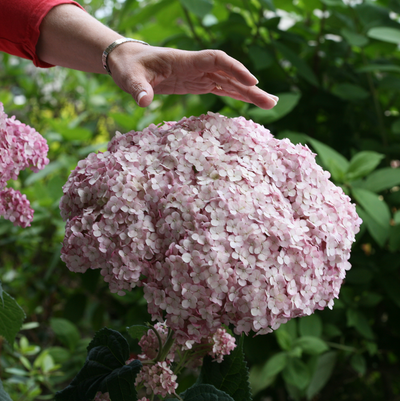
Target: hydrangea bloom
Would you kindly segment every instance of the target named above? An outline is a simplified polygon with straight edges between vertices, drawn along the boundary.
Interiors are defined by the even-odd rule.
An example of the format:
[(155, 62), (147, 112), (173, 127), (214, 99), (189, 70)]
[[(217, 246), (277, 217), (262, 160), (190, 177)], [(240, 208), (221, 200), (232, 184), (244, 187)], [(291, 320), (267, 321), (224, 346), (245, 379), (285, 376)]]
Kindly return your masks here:
[(179, 343), (189, 348), (216, 332), (224, 324), (234, 324), (236, 334), (252, 330), (259, 334), (267, 333), (294, 317), (312, 314), (313, 310), (333, 305), (349, 264), (350, 249), (361, 222), (349, 197), (329, 180), (329, 174), (316, 164), (314, 154), (305, 146), (292, 144), (289, 140), (277, 140), (263, 127), (242, 117), (230, 119), (217, 114), (209, 113), (200, 117), (185, 118), (178, 122), (168, 122), (161, 126), (152, 125), (140, 132), (132, 131), (124, 135), (118, 133), (104, 153), (92, 154), (78, 163), (65, 186), (60, 206), (62, 215), (67, 221), (62, 257), (71, 271), (83, 272), (90, 268), (100, 270), (111, 290), (122, 295), (136, 286), (143, 286), (150, 313), (157, 319), (164, 320), (175, 332)]
[(48, 147), (45, 139), (37, 132), (32, 128), (16, 120), (15, 117), (8, 118), (4, 111), (2, 103), (0, 103), (0, 215), (18, 225), (25, 228), (30, 225), (33, 218), (33, 211), (30, 207), (30, 204), (25, 195), (11, 188), (5, 188), (8, 180), (17, 178), (20, 171), (30, 167), (32, 171), (36, 172), (45, 167), (49, 162), (47, 155)]

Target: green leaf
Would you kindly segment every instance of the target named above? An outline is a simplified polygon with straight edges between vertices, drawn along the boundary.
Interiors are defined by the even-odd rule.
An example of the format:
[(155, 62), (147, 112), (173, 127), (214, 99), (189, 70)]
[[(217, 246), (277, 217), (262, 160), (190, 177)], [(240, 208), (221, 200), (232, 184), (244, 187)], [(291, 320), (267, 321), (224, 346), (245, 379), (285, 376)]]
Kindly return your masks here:
[(346, 173), (346, 178), (349, 180), (355, 180), (363, 177), (367, 175), (373, 171), (379, 164), (384, 157), (384, 155), (376, 152), (370, 151), (362, 151), (353, 156), (350, 162), (348, 169)]
[(253, 64), (254, 68), (255, 71), (259, 71), (269, 67), (273, 64), (274, 60), (274, 57), (266, 47), (261, 47), (257, 45), (253, 45), (249, 47), (249, 57), (251, 60)]
[(230, 355), (225, 356), (223, 361), (220, 363), (216, 363), (210, 356), (206, 356), (204, 359), (201, 371), (196, 384), (210, 384), (223, 391), (233, 398), (236, 401), (251, 401), (251, 391), (249, 385), (249, 379), (248, 369), (244, 358), (243, 347), (244, 337), (242, 335), (236, 348), (232, 351)]
[(396, 277), (380, 275), (382, 276), (378, 278), (381, 285), (394, 303), (400, 308), (400, 282)]
[(12, 400), (8, 393), (5, 392), (1, 379), (0, 381), (0, 400), (3, 401), (12, 401)]
[(309, 385), (306, 392), (307, 399), (309, 400), (313, 399), (316, 394), (323, 388), (328, 381), (332, 374), (334, 367), (336, 363), (337, 351), (331, 351), (319, 356), (316, 366)]
[(347, 313), (347, 327), (353, 327), (362, 335), (366, 338), (370, 340), (374, 340), (374, 334), (367, 319), (363, 313), (357, 310), (349, 308), (346, 313)]
[(400, 134), (400, 119), (398, 119), (391, 125), (391, 129), (394, 134)]
[(97, 332), (87, 349), (88, 351), (87, 359), (83, 367), (73, 380), (70, 385), (60, 392), (56, 393), (55, 401), (83, 401), (92, 400), (99, 390), (103, 393), (109, 392), (111, 400), (132, 401), (136, 401), (137, 397), (134, 384), (136, 376), (140, 371), (142, 364), (137, 360), (132, 361), (129, 365), (125, 365), (125, 361), (129, 360), (129, 346), (126, 340), (119, 332), (105, 328)]
[(310, 379), (310, 374), (308, 366), (304, 362), (297, 358), (289, 358), (286, 366), (282, 372), (283, 377), (286, 382), (296, 387), (301, 390), (304, 390), (308, 386)]
[(394, 252), (400, 249), (400, 224), (396, 224), (398, 225), (392, 226), (390, 227), (389, 244), (389, 249), (393, 252)]
[(328, 169), (331, 174), (333, 179), (340, 182), (343, 178), (348, 168), (349, 164), (348, 160), (334, 149), (312, 138), (309, 138), (309, 141), (317, 153), (323, 164), (326, 169)]
[(0, 281), (0, 298), (2, 302), (2, 306), (4, 307), (3, 291), (1, 279)]
[(293, 342), (291, 337), (289, 333), (281, 326), (281, 329), (279, 329), (274, 332), (278, 343), (282, 350), (289, 351), (292, 347)]
[(350, 361), (351, 365), (356, 372), (363, 376), (366, 372), (367, 366), (365, 358), (360, 354), (355, 354), (351, 357)]
[(373, 27), (375, 28), (371, 28), (367, 33), (367, 36), (371, 38), (387, 42), (396, 44), (400, 44), (400, 29), (393, 28), (389, 27)]
[(388, 228), (390, 221), (391, 214), (388, 205), (383, 201), (374, 193), (370, 191), (365, 190), (361, 188), (352, 188), (351, 192), (357, 203), (361, 205), (362, 207), (373, 220), (380, 225)]
[(359, 68), (355, 70), (356, 73), (371, 72), (377, 72), (375, 71), (384, 72), (393, 72), (400, 73), (400, 66), (395, 65), (391, 64), (371, 64)]
[(395, 186), (400, 185), (400, 169), (396, 169), (388, 167), (377, 170), (370, 174), (362, 184), (362, 187), (367, 190), (378, 193), (384, 190), (393, 188)]
[(368, 38), (363, 35), (360, 34), (350, 30), (346, 28), (342, 28), (341, 31), (342, 36), (343, 36), (348, 43), (352, 46), (362, 47), (368, 44), (369, 42)]
[(80, 334), (77, 328), (73, 323), (66, 319), (60, 318), (52, 318), (50, 321), (50, 325), (52, 329), (56, 335), (59, 340), (72, 351), (74, 351), (80, 339)]
[(286, 352), (279, 352), (271, 357), (266, 363), (262, 369), (262, 376), (265, 378), (273, 377), (274, 376), (281, 372), (285, 367), (288, 359), (288, 356)]
[(369, 97), (369, 92), (364, 89), (363, 87), (349, 83), (342, 83), (334, 86), (332, 90), (332, 93), (337, 96), (344, 100), (349, 101), (356, 101), (363, 100)]
[(346, 7), (342, 0), (321, 0), (323, 4), (333, 7), (339, 7), (343, 8)]
[(249, 109), (248, 113), (249, 117), (253, 119), (261, 124), (268, 124), (275, 121), (280, 119), (288, 114), (295, 108), (299, 101), (301, 97), (301, 93), (280, 93), (276, 95), (280, 98), (277, 104), (273, 109), (266, 110), (259, 108), (255, 108)]
[(305, 134), (288, 130), (284, 130), (286, 131), (281, 131), (277, 136), (276, 134), (276, 138), (281, 139), (287, 138), (294, 144), (299, 144), (299, 143), (303, 144), (303, 145), (307, 143), (309, 137)]
[(276, 49), (297, 69), (298, 74), (311, 84), (317, 87), (319, 86), (318, 80), (316, 76), (312, 70), (305, 61), (296, 54), (296, 53), (286, 46), (279, 42), (274, 41), (273, 44)]
[(274, 6), (273, 0), (260, 0), (261, 4), (265, 6), (267, 8), (273, 11), (276, 11), (275, 4)]
[(129, 334), (133, 339), (137, 339), (139, 340), (146, 334), (149, 329), (149, 327), (142, 325), (134, 325), (127, 328), (128, 335)]
[(6, 292), (1, 290), (2, 292), (3, 303), (0, 307), (0, 336), (3, 336), (8, 342), (12, 346), (14, 342), (16, 334), (18, 333), (26, 316), (23, 310), (13, 298)]
[(310, 336), (304, 336), (295, 340), (293, 344), (293, 347), (299, 346), (306, 353), (312, 355), (318, 355), (328, 350), (329, 348), (325, 342), (319, 338), (318, 337)]
[(299, 320), (299, 331), (301, 336), (313, 336), (317, 337), (321, 336), (323, 327), (321, 319), (318, 315), (314, 314), (313, 314), (309, 316), (301, 317)]
[(182, 6), (186, 8), (189, 11), (201, 18), (210, 13), (213, 7), (213, 1), (209, 0), (179, 0)]
[(250, 375), (249, 380), (252, 391), (254, 396), (255, 394), (269, 386), (272, 382), (275, 376), (279, 373), (285, 368), (288, 357), (288, 354), (285, 352), (279, 352), (271, 357), (262, 367), (257, 366), (253, 366), (250, 371)]
[(389, 224), (386, 226), (381, 225), (380, 223), (376, 222), (374, 218), (367, 213), (358, 205), (356, 207), (357, 213), (363, 221), (363, 225), (365, 224), (370, 234), (380, 247), (384, 247), (388, 238), (389, 234)]
[(237, 401), (239, 400), (234, 400), (231, 396), (209, 384), (196, 384), (184, 392), (185, 393), (180, 394), (181, 398), (185, 401)]

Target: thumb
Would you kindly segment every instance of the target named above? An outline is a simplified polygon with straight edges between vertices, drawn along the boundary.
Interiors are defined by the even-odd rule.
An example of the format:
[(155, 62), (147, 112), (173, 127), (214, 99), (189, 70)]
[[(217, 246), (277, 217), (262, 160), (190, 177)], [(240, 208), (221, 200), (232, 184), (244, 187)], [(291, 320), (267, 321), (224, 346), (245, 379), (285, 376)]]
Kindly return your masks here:
[(154, 96), (154, 92), (152, 87), (149, 83), (144, 76), (136, 76), (134, 81), (132, 84), (130, 93), (140, 107), (148, 107), (152, 103)]

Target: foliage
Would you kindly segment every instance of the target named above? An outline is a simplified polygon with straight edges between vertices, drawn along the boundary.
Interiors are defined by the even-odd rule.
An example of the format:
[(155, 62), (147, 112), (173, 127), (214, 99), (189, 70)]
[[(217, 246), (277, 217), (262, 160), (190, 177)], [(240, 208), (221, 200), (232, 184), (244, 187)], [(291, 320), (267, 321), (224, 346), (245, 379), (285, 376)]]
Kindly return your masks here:
[[(62, 187), (77, 161), (93, 151), (101, 150), (115, 131), (141, 130), (151, 122), (157, 123), (212, 111), (233, 117), (240, 115), (266, 125), (276, 136), (307, 144), (317, 153), (319, 162), (357, 203), (359, 214), (364, 222), (351, 256), (352, 266), (334, 308), (290, 322), (272, 334), (245, 338), (244, 348), (255, 400), (263, 398), (305, 400), (395, 400), (400, 394), (399, 376), (400, 326), (398, 318), (400, 303), (400, 168), (400, 117), (399, 113), (400, 67), (398, 46), (400, 2), (396, 0), (279, 0), (179, 0), (109, 1), (93, 0), (87, 4), (87, 10), (125, 35), (145, 40), (151, 44), (191, 50), (219, 48), (243, 62), (258, 78), (260, 87), (281, 97), (276, 109), (267, 111), (230, 99), (212, 95), (194, 96), (161, 96), (146, 110), (138, 108), (130, 97), (118, 89), (107, 76), (97, 76), (56, 68), (48, 70), (35, 69), (30, 63), (5, 55), (1, 55), (0, 78), (3, 83), (0, 94), (6, 113), (34, 127), (48, 140), (50, 164), (40, 173), (23, 172), (13, 186), (27, 195), (35, 211), (33, 226), (24, 230), (0, 219), (1, 277), (3, 289), (26, 311), (28, 323), (38, 323), (37, 327), (19, 332), (14, 348), (25, 338), (51, 357), (56, 368), (52, 374), (43, 374), (43, 367), (26, 368), (16, 350), (2, 341), (0, 363), (4, 388), (14, 400), (42, 399), (65, 387), (84, 365), (86, 340), (104, 325), (123, 332), (125, 326), (139, 324), (149, 320), (141, 289), (136, 289), (123, 298), (110, 294), (94, 270), (81, 275), (70, 274), (58, 257), (65, 228), (57, 210)], [(81, 337), (69, 343), (57, 329), (57, 319), (65, 319), (79, 331)], [(194, 385), (195, 378), (188, 373), (180, 392)], [(37, 354), (24, 356), (33, 367)], [(137, 351), (137, 345), (128, 338), (132, 353)], [(15, 366), (20, 372), (6, 370)]]

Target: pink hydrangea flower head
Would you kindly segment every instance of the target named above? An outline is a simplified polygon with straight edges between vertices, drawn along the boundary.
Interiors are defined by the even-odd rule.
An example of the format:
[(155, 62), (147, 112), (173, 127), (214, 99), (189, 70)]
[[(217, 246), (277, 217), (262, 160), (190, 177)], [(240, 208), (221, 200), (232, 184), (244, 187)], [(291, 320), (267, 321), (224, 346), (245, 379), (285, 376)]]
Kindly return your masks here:
[(236, 334), (254, 332), (265, 335), (292, 318), (311, 314), (314, 310), (332, 306), (349, 265), (350, 250), (361, 222), (349, 197), (329, 180), (329, 174), (316, 164), (314, 155), (307, 146), (294, 145), (288, 140), (276, 140), (266, 128), (243, 118), (227, 118), (217, 114), (209, 113), (199, 117), (185, 118), (178, 122), (168, 122), (160, 126), (151, 125), (141, 132), (132, 131), (124, 135), (116, 134), (105, 153), (92, 154), (80, 162), (65, 185), (60, 205), (63, 218), (67, 220), (62, 257), (71, 271), (82, 272), (89, 268), (100, 270), (111, 291), (122, 295), (136, 286), (143, 286), (149, 311), (155, 319), (164, 320), (174, 330), (177, 342), (187, 349), (216, 333), (221, 326), (232, 324)]
[(18, 225), (25, 228), (30, 225), (33, 218), (33, 211), (26, 196), (10, 188), (5, 188), (9, 179), (17, 179), (19, 172), (29, 167), (32, 171), (36, 172), (45, 167), (49, 162), (47, 155), (48, 148), (46, 140), (37, 132), (32, 128), (16, 120), (15, 117), (8, 118), (4, 111), (2, 103), (0, 103), (0, 215)]

